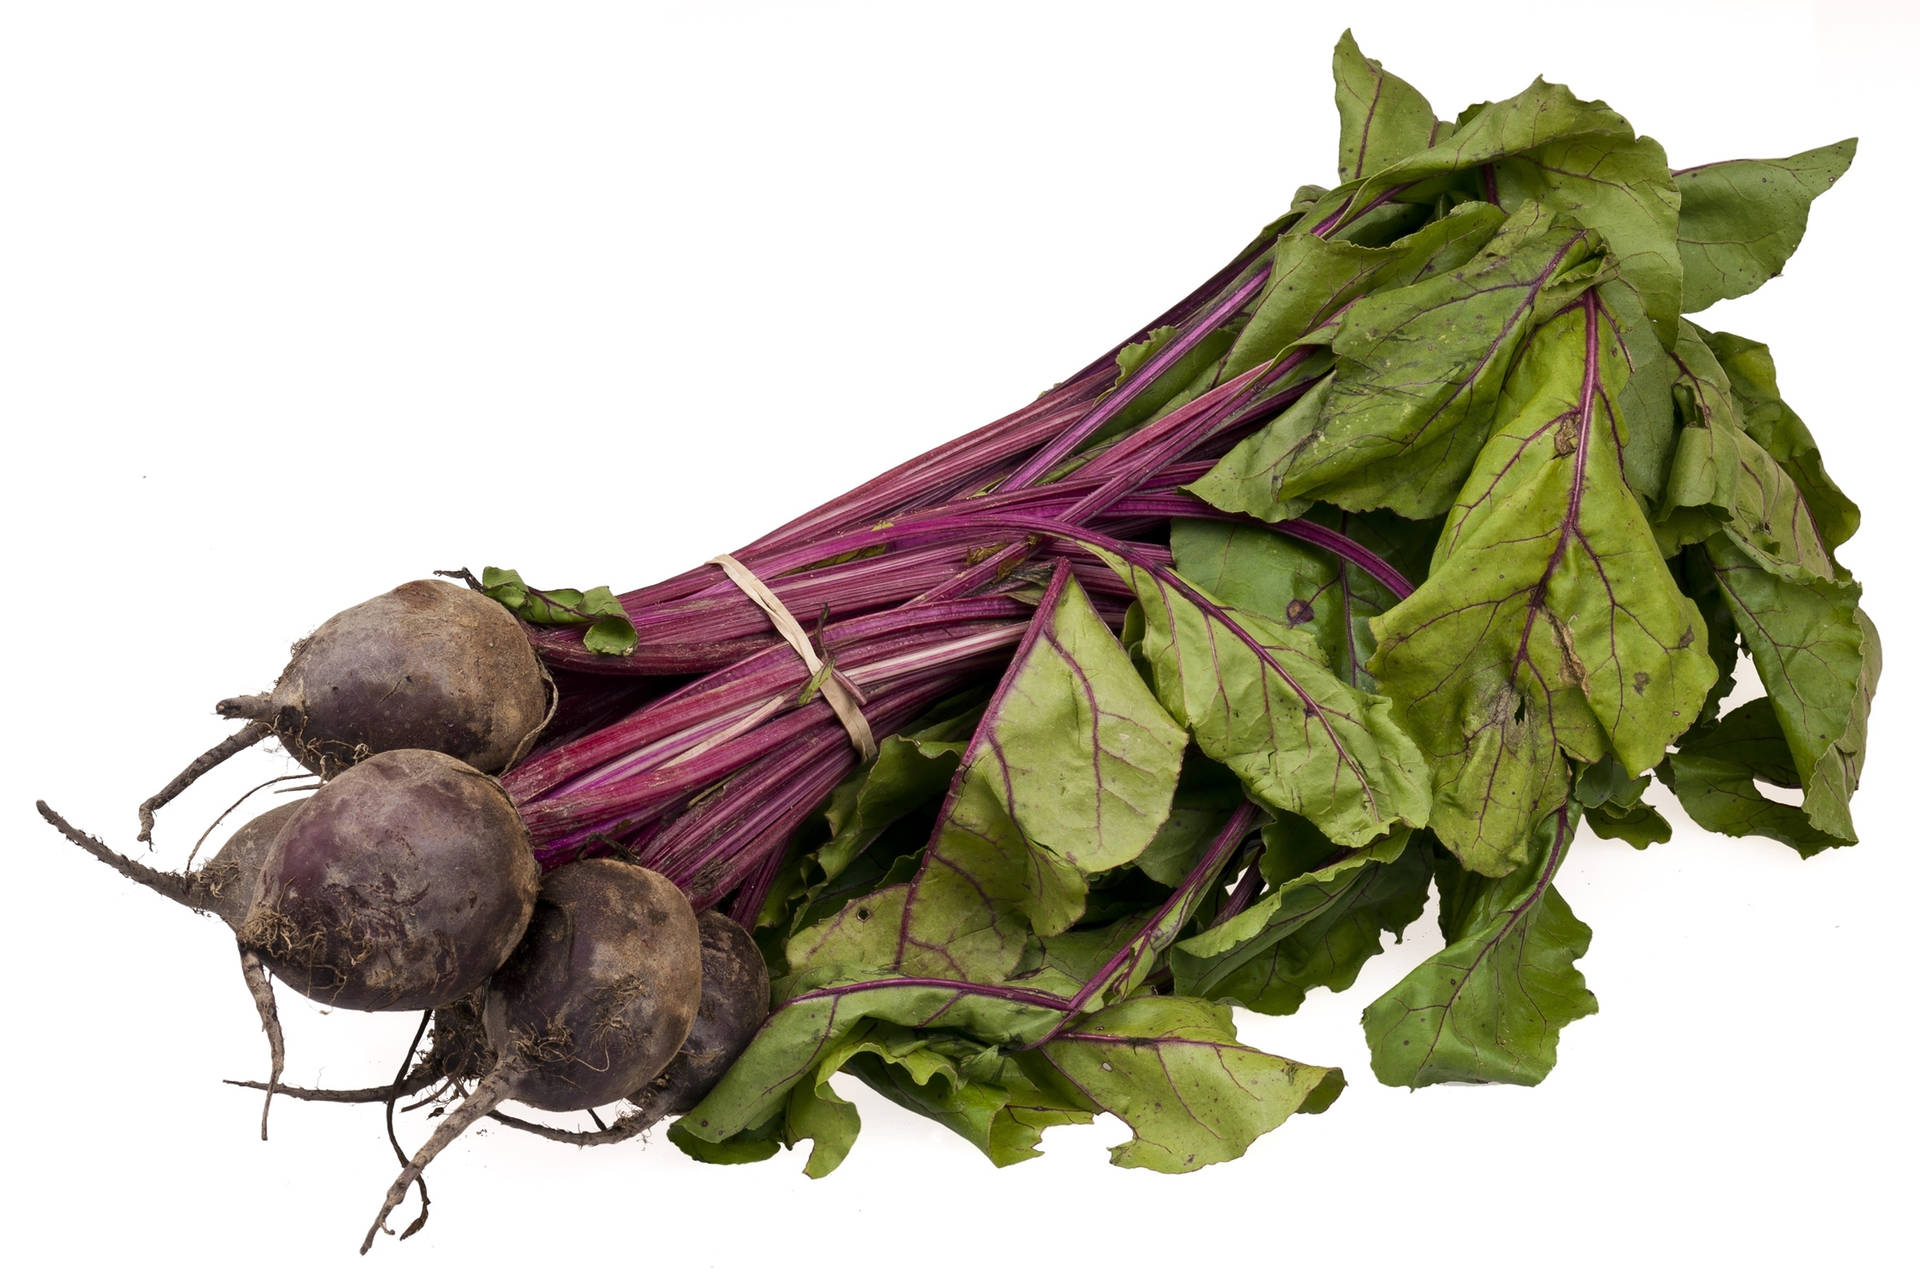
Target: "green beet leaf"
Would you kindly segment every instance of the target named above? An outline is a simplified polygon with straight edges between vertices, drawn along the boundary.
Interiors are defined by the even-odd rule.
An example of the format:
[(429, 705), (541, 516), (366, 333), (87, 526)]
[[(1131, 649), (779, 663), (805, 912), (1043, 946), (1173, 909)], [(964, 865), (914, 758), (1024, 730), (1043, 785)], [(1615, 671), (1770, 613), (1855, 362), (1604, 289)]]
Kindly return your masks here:
[(1334, 52), (1333, 69), (1340, 126), (1339, 171), (1343, 183), (1359, 179), (1404, 158), (1432, 148), (1447, 127), (1437, 119), (1427, 99), (1408, 83), (1385, 71), (1378, 61), (1364, 57), (1349, 30), (1340, 37)]
[[(717, 1142), (762, 1128), (768, 1121), (786, 1113), (788, 1099), (843, 1042), (866, 1033), (868, 1020), (881, 1020), (905, 1028), (936, 1028), (962, 1033), (985, 1044), (1031, 1044), (1057, 1028), (1069, 1010), (1065, 1000), (1035, 990), (902, 975), (881, 969), (858, 972), (843, 968), (828, 972), (831, 982), (818, 982), (819, 971), (804, 977), (791, 976), (771, 1016), (712, 1092), (681, 1119), (684, 1129), (696, 1139)], [(842, 1117), (830, 1106), (807, 1105), (803, 1112)]]
[(887, 1099), (952, 1130), (980, 1150), (996, 1167), (1036, 1158), (1043, 1131), (1054, 1125), (1089, 1123), (1096, 1113), (1064, 1103), (1040, 1088), (1025, 1073), (1017, 1060), (988, 1047), (953, 1036), (929, 1036), (876, 1024), (876, 1031), (845, 1060), (844, 1068)]
[(1717, 678), (1701, 613), (1674, 583), (1620, 465), (1619, 429), (1607, 393), (1621, 377), (1622, 349), (1595, 297), (1540, 327), (1503, 389), (1499, 421), (1450, 515), (1428, 578), (1409, 598), (1375, 620), (1374, 675), (1436, 767), (1433, 831), (1469, 870), (1498, 876), (1524, 861), (1528, 834), (1568, 796), (1572, 759), (1590, 764), (1610, 752), (1637, 776), (1659, 761), (1673, 739), (1691, 725)]
[(1856, 140), (1849, 139), (1783, 159), (1727, 161), (1673, 172), (1682, 203), (1678, 228), (1679, 251), (1684, 268), (1684, 312), (1697, 312), (1721, 300), (1746, 295), (1779, 273), (1804, 236), (1810, 205), (1846, 172), (1855, 154)]
[[(1342, 990), (1351, 985), (1366, 961), (1381, 951), (1384, 932), (1398, 937), (1423, 909), (1430, 880), (1429, 843), (1398, 830), (1378, 841), (1286, 878), (1240, 914), (1176, 944), (1171, 959), (1176, 989), (1182, 995), (1203, 996), (1270, 1014), (1292, 1014), (1314, 987)], [(1269, 854), (1284, 847), (1283, 826), (1266, 831)]]
[[(1373, 691), (1374, 683), (1366, 668), (1374, 643), (1366, 622), (1398, 601), (1391, 591), (1345, 559), (1295, 537), (1260, 526), (1203, 520), (1179, 520), (1172, 524), (1171, 548), (1181, 577), (1226, 605), (1283, 621), (1313, 638), (1336, 675), (1360, 691)], [(1438, 524), (1401, 519), (1385, 511), (1354, 515), (1319, 505), (1305, 517), (1357, 541), (1405, 573), (1417, 576), (1429, 560)]]
[(1689, 544), (1724, 529), (1764, 566), (1783, 574), (1831, 577), (1836, 573), (1824, 534), (1797, 480), (1746, 429), (1745, 405), (1704, 334), (1683, 322), (1673, 354), (1680, 375), (1674, 390), (1684, 423), (1677, 440), (1661, 522), (1674, 537)]
[(1329, 1106), (1345, 1086), (1339, 1070), (1302, 1064), (1239, 1044), (1228, 1009), (1206, 1001), (1181, 997), (1138, 997), (1093, 1014), (1019, 1058), (1036, 1082), (1091, 1111), (1110, 1112), (1127, 1123), (1133, 1137), (1110, 1151), (1114, 1164), (1179, 1174), (1238, 1157), (1257, 1139), (1296, 1112), (1317, 1113)]
[(1269, 279), (1216, 376), (1225, 380), (1286, 354), (1294, 344), (1324, 339), (1315, 335), (1363, 296), (1404, 287), (1463, 268), (1494, 238), (1505, 222), (1505, 216), (1492, 206), (1474, 203), (1459, 208), (1382, 247), (1316, 236), (1308, 229), (1297, 229), (1278, 239), (1274, 248)]
[(1645, 312), (1640, 297), (1622, 280), (1609, 280), (1597, 287), (1600, 308), (1623, 353), (1626, 370), (1609, 389), (1611, 409), (1618, 425), (1624, 476), (1644, 509), (1652, 511), (1661, 503), (1671, 472), (1677, 429), (1673, 390), (1678, 377), (1677, 366), (1659, 330)]
[(1058, 935), (1081, 917), (1091, 876), (1134, 861), (1151, 844), (1170, 813), (1187, 735), (1164, 710), (1077, 584), (1062, 571), (1040, 607), (1027, 637), (981, 717), (944, 802), (920, 869), (910, 883), (855, 900), (831, 918), (793, 937), (788, 956), (795, 969), (818, 969), (834, 961), (976, 980), (1004, 980), (1015, 968), (1032, 934)]
[(1411, 518), (1445, 514), (1491, 427), (1507, 369), (1537, 318), (1549, 316), (1594, 283), (1601, 243), (1590, 231), (1527, 202), (1470, 261), (1455, 270), (1406, 286), (1367, 295), (1343, 313), (1330, 340), (1336, 363), (1331, 380), (1238, 447), (1191, 490), (1218, 507), (1272, 519), (1294, 516), (1316, 498), (1350, 510), (1386, 508)]
[[(1245, 801), (1214, 832), (1195, 866), (1172, 892), (1154, 906), (1119, 916), (1107, 923), (1040, 940), (1015, 982), (1070, 994), (1076, 1011), (1092, 1009), (1126, 999), (1142, 981), (1152, 976), (1165, 951), (1176, 941), (1203, 904), (1217, 898), (1221, 874), (1230, 866), (1258, 819), (1259, 810)], [(1158, 894), (1158, 885), (1146, 885)]]
[(1551, 885), (1575, 831), (1577, 806), (1568, 806), (1546, 819), (1531, 836), (1529, 861), (1509, 875), (1495, 879), (1460, 871), (1442, 878), (1442, 925), (1450, 945), (1417, 968), (1366, 1009), (1362, 1017), (1374, 1074), (1385, 1085), (1416, 1087), (1451, 1081), (1538, 1084), (1555, 1065), (1559, 1033), (1567, 1024), (1597, 1011), (1597, 1002), (1573, 963), (1586, 952), (1591, 935)]
[(811, 1142), (805, 1175), (820, 1179), (835, 1170), (850, 1152), (861, 1127), (859, 1111), (832, 1088), (829, 1078), (844, 1070), (888, 1098), (956, 1132), (1001, 1167), (1037, 1156), (1040, 1136), (1051, 1125), (1089, 1122), (1095, 1114), (1060, 1102), (1033, 1084), (1014, 1060), (998, 1057), (991, 1047), (947, 1034), (918, 1031), (869, 1020), (835, 1043), (789, 1097), (780, 1142), (790, 1148)]
[(908, 897), (909, 909), (923, 886), (959, 881), (1016, 906), (1039, 935), (1057, 934), (1076, 922), (1084, 909), (1088, 877), (1135, 860), (1151, 843), (1169, 814), (1186, 744), (1185, 732), (1167, 715), (1075, 582), (1068, 578), (1051, 615), (1036, 617), (1037, 633), (1012, 663), (983, 716), (928, 847), (927, 862)]
[(1670, 174), (1664, 149), (1651, 138), (1631, 138), (1631, 126), (1615, 116), (1620, 134), (1611, 129), (1563, 137), (1489, 164), (1489, 186), (1503, 205), (1527, 198), (1566, 215), (1602, 236), (1620, 281), (1636, 296), (1660, 339), (1672, 338), (1682, 309), (1682, 262), (1676, 243), (1681, 199)]
[(631, 655), (637, 644), (637, 633), (628, 614), (607, 585), (582, 591), (574, 589), (538, 590), (528, 586), (515, 570), (486, 566), (476, 588), (512, 611), (517, 617), (532, 624), (553, 626), (586, 625), (582, 641), (589, 651), (610, 656)]
[(1577, 775), (1572, 796), (1582, 807), (1582, 815), (1591, 830), (1602, 838), (1621, 839), (1639, 850), (1671, 839), (1671, 827), (1662, 815), (1642, 799), (1653, 778), (1649, 775), (1631, 776), (1615, 758), (1607, 756), (1597, 763), (1586, 767)]
[(894, 823), (943, 796), (959, 762), (976, 719), (971, 713), (913, 733), (896, 735), (880, 741), (877, 755), (836, 788), (825, 809), (824, 817), (833, 835), (813, 856), (825, 875), (835, 877)]
[(1859, 584), (1806, 572), (1783, 572), (1733, 536), (1721, 534), (1708, 541), (1705, 549), (1717, 584), (1764, 683), (1805, 792), (1804, 810), (1810, 824), (1844, 844), (1857, 841), (1849, 808), (1864, 763), (1868, 714), (1880, 671), (1881, 653), (1877, 631), (1859, 607)]
[(1236, 777), (1190, 746), (1169, 816), (1148, 846), (1135, 859), (1132, 868), (1164, 887), (1176, 886), (1189, 874), (1203, 851), (1245, 796)]
[(1144, 614), (1143, 650), (1160, 700), (1193, 734), (1202, 752), (1235, 772), (1254, 799), (1272, 809), (1304, 816), (1336, 843), (1360, 845), (1398, 825), (1422, 826), (1429, 809), (1428, 771), (1413, 740), (1396, 724), (1388, 701), (1340, 681), (1310, 637), (1259, 614), (1228, 609), (1169, 571), (1126, 562), (1103, 551), (1102, 556), (1133, 588)]
[(1765, 345), (1730, 333), (1702, 332), (1727, 379), (1728, 388), (1740, 408), (1745, 430), (1780, 466), (1792, 480), (1825, 541), (1829, 555), (1856, 532), (1860, 519), (1859, 510), (1828, 476), (1810, 430), (1781, 398), (1772, 356)]
[[(1118, 423), (1129, 426), (1186, 402), (1218, 384), (1286, 356), (1295, 346), (1322, 344), (1332, 332), (1322, 333), (1345, 309), (1368, 294), (1394, 289), (1456, 270), (1470, 261), (1502, 227), (1506, 216), (1491, 206), (1469, 203), (1383, 246), (1364, 245), (1342, 238), (1322, 238), (1307, 228), (1294, 228), (1275, 238), (1269, 256), (1267, 281), (1245, 312), (1226, 322), (1145, 391), (1133, 396)], [(1117, 364), (1122, 374), (1130, 374), (1177, 334), (1177, 328), (1165, 327), (1121, 351)], [(1324, 370), (1325, 355), (1311, 354), (1290, 378), (1310, 379)]]
[(1634, 138), (1632, 127), (1603, 103), (1580, 101), (1564, 86), (1536, 79), (1527, 89), (1509, 99), (1470, 106), (1451, 129), (1439, 131), (1433, 146), (1371, 171), (1339, 194), (1346, 210), (1357, 213), (1386, 200), (1417, 201), (1451, 193), (1461, 198), (1496, 199), (1501, 195), (1488, 187), (1486, 167), (1572, 140), (1590, 138), (1629, 144)]
[(1657, 771), (1690, 817), (1705, 829), (1733, 837), (1762, 836), (1786, 844), (1805, 858), (1834, 846), (1836, 839), (1812, 826), (1800, 807), (1766, 797), (1757, 786), (1758, 781), (1785, 788), (1801, 788), (1802, 782), (1771, 702), (1760, 697), (1688, 733)]

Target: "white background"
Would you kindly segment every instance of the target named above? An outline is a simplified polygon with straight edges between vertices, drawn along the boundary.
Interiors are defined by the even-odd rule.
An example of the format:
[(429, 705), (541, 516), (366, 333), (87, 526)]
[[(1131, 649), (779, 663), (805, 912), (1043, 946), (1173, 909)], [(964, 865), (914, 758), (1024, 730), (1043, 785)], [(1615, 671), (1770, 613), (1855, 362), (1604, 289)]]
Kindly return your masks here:
[[(991, 1281), (1006, 1274), (1365, 1282), (1890, 1281), (1914, 1197), (1912, 987), (1913, 559), (1913, 21), (1892, 4), (1294, 5), (7, 4), (0, 13), (0, 420), (6, 431), (9, 693), (3, 851), (14, 875), (5, 953), (6, 1258), (88, 1272), (183, 1266), (208, 1282), (580, 1277), (582, 1267), (652, 1281)], [(452, 1148), (431, 1171), (434, 1219), (416, 1240), (352, 1254), (395, 1169), (375, 1110), (279, 1104), (271, 1144), (254, 1138), (258, 1100), (219, 1081), (262, 1072), (266, 1056), (224, 934), (92, 864), (31, 816), (38, 795), (129, 849), (135, 803), (223, 733), (212, 701), (271, 683), (289, 643), (336, 608), (438, 567), (510, 563), (537, 583), (638, 585), (733, 546), (902, 458), (1023, 403), (1198, 284), (1307, 183), (1333, 180), (1336, 133), (1327, 57), (1348, 22), (1366, 51), (1426, 91), (1444, 116), (1545, 74), (1617, 107), (1683, 165), (1863, 138), (1855, 171), (1817, 205), (1807, 243), (1782, 280), (1708, 318), (1773, 344), (1785, 386), (1867, 518), (1847, 552), (1889, 646), (1858, 817), (1863, 844), (1804, 863), (1780, 846), (1681, 834), (1649, 854), (1583, 837), (1560, 884), (1596, 937), (1582, 966), (1602, 1011), (1566, 1031), (1559, 1069), (1543, 1087), (1385, 1091), (1369, 1079), (1358, 1010), (1438, 944), (1428, 924), (1372, 964), (1353, 991), (1242, 1030), (1265, 1047), (1346, 1069), (1354, 1084), (1328, 1115), (1291, 1122), (1238, 1162), (1180, 1179), (1106, 1167), (1115, 1124), (1056, 1131), (1042, 1159), (999, 1173), (958, 1139), (865, 1096), (867, 1132), (837, 1175), (808, 1182), (792, 1154), (750, 1169), (697, 1167), (663, 1140), (585, 1153), (495, 1129)], [(356, 1085), (391, 1071), (412, 1025), (286, 1001), (294, 1080)], [(276, 767), (260, 752), (162, 814), (159, 859), (173, 863), (226, 802)]]

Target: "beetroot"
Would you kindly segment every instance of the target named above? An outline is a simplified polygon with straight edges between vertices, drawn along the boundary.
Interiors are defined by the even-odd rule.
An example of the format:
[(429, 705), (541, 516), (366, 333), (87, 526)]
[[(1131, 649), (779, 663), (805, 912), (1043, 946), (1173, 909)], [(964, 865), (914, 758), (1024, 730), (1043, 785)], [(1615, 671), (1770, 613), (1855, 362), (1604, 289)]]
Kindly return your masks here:
[(677, 1053), (657, 1077), (631, 1099), (637, 1115), (649, 1124), (682, 1113), (706, 1096), (755, 1035), (769, 1012), (770, 986), (766, 962), (749, 933), (736, 922), (713, 910), (699, 916), (701, 947), (701, 999), (694, 1025)]
[(444, 581), (418, 579), (336, 614), (298, 644), (272, 693), (220, 702), (218, 714), (266, 723), (305, 767), (325, 778), (369, 755), (393, 749), (429, 749), (448, 754), (488, 773), (500, 773), (523, 755), (546, 720), (552, 704), (549, 683), (523, 628), (503, 606), (472, 590)]
[(237, 932), (250, 910), (260, 874), (266, 864), (274, 842), (287, 821), (303, 806), (304, 799), (279, 805), (240, 826), (196, 876), (206, 898), (206, 909), (218, 916)]
[(666, 1118), (683, 1114), (709, 1093), (750, 1042), (769, 1013), (770, 985), (766, 962), (746, 929), (715, 910), (700, 913), (701, 989), (699, 1008), (693, 1026), (680, 1049), (654, 1079), (630, 1098), (631, 1109), (610, 1125), (593, 1131), (563, 1130), (495, 1111), (492, 1116), (508, 1125), (557, 1141), (585, 1146), (613, 1143), (635, 1137)]
[(247, 747), (275, 735), (306, 769), (326, 779), (371, 755), (394, 749), (435, 749), (491, 774), (505, 771), (529, 750), (556, 710), (557, 690), (523, 629), (508, 610), (479, 592), (444, 581), (417, 579), (336, 614), (294, 647), (293, 654), (271, 693), (225, 699), (216, 705), (216, 714), (250, 723), (201, 755), (140, 806), (140, 841), (150, 840), (155, 813), (205, 773)]
[(262, 873), (254, 903), (238, 933), (242, 947), (257, 952), (274, 974), (303, 994), (327, 1004), (361, 1010), (425, 1009), (450, 1004), (476, 989), (512, 952), (531, 916), (539, 876), (524, 826), (497, 781), (449, 756), (427, 750), (394, 750), (364, 760), (319, 789), (281, 829)]
[(589, 859), (559, 868), (547, 876), (523, 942), (489, 984), (484, 1014), (488, 1039), (499, 1057), (496, 1066), (446, 1118), (395, 1181), (361, 1248), (363, 1253), (430, 1161), (466, 1128), (510, 1097), (547, 1111), (584, 1110), (636, 1094), (673, 1058), (692, 1029), (700, 1003), (702, 954), (699, 925), (684, 895), (666, 879), (647, 869), (613, 859)]

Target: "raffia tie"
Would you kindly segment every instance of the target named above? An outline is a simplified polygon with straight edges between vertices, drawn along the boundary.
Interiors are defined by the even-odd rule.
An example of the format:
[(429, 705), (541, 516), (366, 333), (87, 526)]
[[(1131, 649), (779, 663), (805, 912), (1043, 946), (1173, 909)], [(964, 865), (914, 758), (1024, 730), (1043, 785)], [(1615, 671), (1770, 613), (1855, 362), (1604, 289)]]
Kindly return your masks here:
[(877, 753), (877, 746), (871, 728), (860, 709), (858, 692), (817, 654), (804, 628), (767, 585), (744, 565), (730, 555), (721, 554), (708, 561), (720, 567), (748, 598), (765, 612), (775, 630), (805, 664), (819, 691), (843, 726), (862, 759), (872, 759)]

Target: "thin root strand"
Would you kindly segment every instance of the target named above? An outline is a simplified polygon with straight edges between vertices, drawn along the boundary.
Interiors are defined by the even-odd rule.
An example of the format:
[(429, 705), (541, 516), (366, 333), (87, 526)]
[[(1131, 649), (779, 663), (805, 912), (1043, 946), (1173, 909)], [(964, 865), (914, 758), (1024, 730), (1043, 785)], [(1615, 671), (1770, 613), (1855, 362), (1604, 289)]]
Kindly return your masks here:
[(474, 1092), (443, 1119), (427, 1142), (400, 1173), (390, 1188), (378, 1215), (368, 1230), (359, 1251), (364, 1255), (369, 1251), (378, 1233), (384, 1229), (387, 1218), (404, 1200), (407, 1192), (434, 1158), (469, 1127), (492, 1111), (509, 1093), (511, 1078), (510, 1064), (503, 1062), (502, 1066), (475, 1088)]
[[(402, 1083), (344, 1089), (333, 1089), (278, 1085), (273, 1088), (276, 1095), (304, 1102), (347, 1104), (384, 1104), (390, 1099), (401, 1099), (429, 1088), (438, 1078), (438, 1071), (423, 1064)], [(244, 1089), (263, 1091), (268, 1090), (268, 1083), (244, 1079), (224, 1079), (226, 1084)]]
[(616, 1143), (639, 1136), (661, 1121), (663, 1114), (643, 1108), (627, 1112), (619, 1117), (609, 1126), (604, 1125), (594, 1131), (580, 1131), (558, 1128), (516, 1117), (498, 1110), (492, 1111), (489, 1116), (507, 1126), (558, 1142), (586, 1146)]
[(140, 805), (138, 811), (140, 826), (137, 838), (139, 842), (151, 845), (151, 835), (157, 810), (173, 800), (197, 779), (238, 752), (256, 744), (272, 734), (271, 726), (261, 723), (254, 723), (201, 754), (158, 792)]
[(285, 1049), (283, 1032), (277, 1016), (277, 1008), (269, 976), (264, 961), (257, 953), (241, 947), (240, 954), (244, 976), (268, 1040), (270, 1053), (270, 1076), (266, 1085), (261, 1117), (261, 1140), (268, 1140), (268, 1118), (272, 1101), (284, 1073)]
[(203, 883), (191, 875), (161, 871), (119, 854), (91, 835), (81, 832), (43, 801), (36, 801), (36, 807), (43, 818), (58, 830), (70, 841), (125, 877), (183, 905), (198, 911), (213, 911), (212, 901)]

